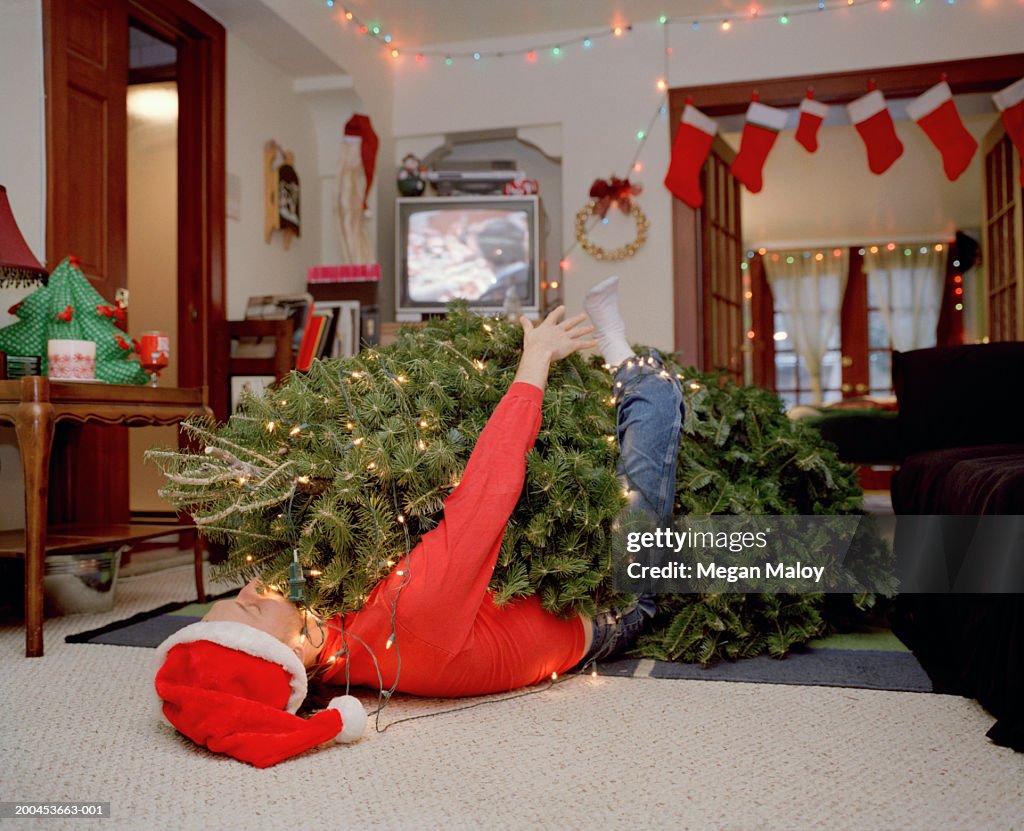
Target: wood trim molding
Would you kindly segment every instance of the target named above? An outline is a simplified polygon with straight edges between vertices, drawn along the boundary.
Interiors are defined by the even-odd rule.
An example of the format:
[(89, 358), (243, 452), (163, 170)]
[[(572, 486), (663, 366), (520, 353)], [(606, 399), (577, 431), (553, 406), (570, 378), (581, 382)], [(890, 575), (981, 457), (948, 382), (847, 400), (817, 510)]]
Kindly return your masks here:
[(770, 79), (758, 79), (702, 86), (673, 88), (669, 93), (672, 133), (689, 95), (694, 106), (711, 117), (739, 114), (747, 110), (753, 90), (757, 91), (760, 103), (777, 107), (794, 107), (800, 104), (809, 86), (813, 86), (815, 99), (831, 104), (843, 104), (863, 95), (867, 90), (868, 82), (873, 80), (888, 98), (912, 97), (920, 94), (939, 81), (944, 73), (954, 94), (994, 91), (1019, 79), (1024, 61), (1024, 52), (1006, 55), (942, 62)]

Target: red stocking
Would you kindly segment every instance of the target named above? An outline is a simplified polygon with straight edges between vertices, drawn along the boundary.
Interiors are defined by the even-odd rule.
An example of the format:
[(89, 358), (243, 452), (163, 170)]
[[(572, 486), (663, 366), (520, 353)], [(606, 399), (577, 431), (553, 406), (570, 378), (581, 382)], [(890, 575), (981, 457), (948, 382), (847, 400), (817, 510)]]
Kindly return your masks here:
[(815, 100), (809, 94), (801, 103), (799, 120), (796, 135), (796, 139), (808, 152), (813, 153), (818, 149), (817, 132), (828, 112), (828, 106)]
[(1020, 181), (1024, 187), (1024, 77), (992, 96), (996, 106), (1001, 112), (1004, 126), (1021, 159), (1021, 168)]
[(703, 195), (700, 186), (700, 171), (710, 151), (712, 142), (717, 130), (717, 123), (692, 105), (686, 104), (673, 144), (669, 168), (664, 181), (665, 186), (677, 197), (693, 208), (699, 208), (703, 202)]
[(968, 167), (978, 147), (978, 143), (964, 126), (954, 103), (951, 90), (947, 82), (943, 80), (907, 104), (907, 113), (923, 130), (942, 155), (944, 171), (949, 181), (955, 181)]
[(762, 104), (755, 101), (749, 105), (743, 130), (740, 150), (730, 169), (733, 174), (753, 193), (757, 193), (762, 189), (763, 183), (762, 174), (764, 163), (778, 136), (778, 132), (785, 126), (787, 116), (785, 111)]
[(847, 105), (848, 114), (865, 144), (867, 150), (869, 169), (876, 174), (883, 174), (902, 154), (904, 148), (897, 135), (891, 115), (887, 108), (884, 96), (880, 90), (873, 90)]

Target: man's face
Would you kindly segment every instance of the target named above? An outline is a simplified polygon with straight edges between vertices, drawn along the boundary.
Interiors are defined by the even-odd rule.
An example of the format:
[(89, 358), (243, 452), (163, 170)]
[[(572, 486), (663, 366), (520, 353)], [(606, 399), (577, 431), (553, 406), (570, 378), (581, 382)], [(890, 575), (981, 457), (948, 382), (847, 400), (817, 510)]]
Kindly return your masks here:
[(245, 624), (272, 635), (298, 654), (304, 665), (310, 666), (315, 659), (315, 654), (307, 640), (302, 639), (303, 617), (298, 607), (283, 595), (254, 579), (244, 587), (235, 598), (215, 602), (203, 619), (209, 621), (229, 621)]

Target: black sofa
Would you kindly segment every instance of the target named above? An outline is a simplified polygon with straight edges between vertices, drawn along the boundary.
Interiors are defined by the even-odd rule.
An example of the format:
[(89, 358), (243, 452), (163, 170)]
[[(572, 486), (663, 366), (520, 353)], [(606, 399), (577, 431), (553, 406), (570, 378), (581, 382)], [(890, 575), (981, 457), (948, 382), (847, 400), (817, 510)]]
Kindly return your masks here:
[[(1008, 342), (979, 345), (940, 347), (893, 354), (893, 377), (899, 408), (900, 465), (892, 480), (892, 501), (895, 514), (976, 517), (999, 515), (1024, 515), (1024, 342)], [(936, 691), (976, 698), (998, 720), (987, 735), (995, 742), (1024, 752), (1024, 594), (920, 594), (900, 594), (892, 609), (892, 628), (911, 649), (931, 678)], [(895, 556), (902, 556), (898, 537)], [(1024, 558), (1024, 550), (1011, 552)]]

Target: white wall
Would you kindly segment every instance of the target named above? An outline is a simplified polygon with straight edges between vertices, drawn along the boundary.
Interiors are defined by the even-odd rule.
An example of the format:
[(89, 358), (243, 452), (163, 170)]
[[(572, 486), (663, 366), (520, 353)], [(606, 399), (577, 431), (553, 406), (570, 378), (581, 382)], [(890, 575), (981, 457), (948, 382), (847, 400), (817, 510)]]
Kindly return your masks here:
[[(322, 226), (319, 208), (318, 149), (309, 108), (294, 92), (293, 80), (229, 32), (227, 42), (227, 174), (240, 177), (239, 217), (227, 219), (227, 312), (230, 319), (243, 318), (247, 297), (254, 294), (284, 294), (304, 291), (307, 267), (319, 263)], [(264, 144), (270, 139), (294, 154), (296, 171), (301, 183), (301, 236), (292, 240), (289, 249), (285, 250), (281, 232), (274, 232), (269, 244), (265, 241), (264, 206)]]
[[(656, 91), (655, 81), (664, 74), (665, 29), (653, 21), (633, 21), (633, 31), (620, 39), (602, 38), (586, 51), (579, 44), (566, 48), (558, 60), (539, 52), (537, 62), (529, 66), (521, 55), (457, 61), (450, 67), (437, 58), (420, 63), (404, 58), (396, 68), (394, 130), (397, 139), (462, 130), (560, 123), (563, 137), (563, 226), (569, 243), (574, 214), (584, 205), (593, 179), (625, 174), (637, 146), (636, 131), (645, 128), (663, 96)], [(1021, 8), (1014, 0), (993, 1), (980, 8), (978, 4), (895, 5), (884, 13), (875, 5), (797, 17), (786, 27), (772, 20), (737, 22), (728, 34), (706, 24), (696, 32), (687, 25), (668, 26), (668, 83), (674, 87), (957, 59), (1020, 51)], [(671, 126), (659, 116), (640, 157), (644, 170), (630, 177), (646, 187), (639, 201), (652, 223), (647, 245), (634, 257), (617, 265), (601, 263), (576, 250), (565, 282), (567, 303), (578, 308), (587, 287), (611, 273), (621, 273), (625, 286), (639, 289), (622, 300), (628, 328), (656, 344), (671, 344), (671, 201), (661, 182), (668, 165)], [(553, 41), (549, 36), (488, 41), (473, 46), (511, 51)]]
[[(0, 118), (0, 184), (6, 186), (11, 209), (27, 244), (39, 260), (45, 264), (45, 160), (42, 35), (41, 8), (39, 0), (0, 0), (0, 100), (3, 104), (3, 114)], [(24, 488), (14, 428), (2, 427), (0, 431), (0, 529), (22, 527)], [(28, 292), (21, 290), (0, 288), (0, 327), (14, 321), (6, 310)]]
[[(894, 241), (950, 240), (956, 232), (982, 226), (982, 153), (976, 153), (969, 166), (955, 182), (948, 181), (941, 168), (939, 152), (915, 123), (905, 120), (895, 122), (896, 132), (905, 149), (901, 157), (881, 176), (867, 170), (865, 145), (852, 125), (820, 128), (818, 150), (812, 155), (796, 142), (794, 129), (782, 130), (763, 168), (764, 187), (757, 195), (742, 189), (743, 240), (746, 248), (785, 248), (864, 244)], [(980, 142), (1000, 116), (994, 112), (985, 115), (964, 116), (965, 127)], [(741, 144), (741, 133), (725, 134), (725, 139), (737, 150)]]

